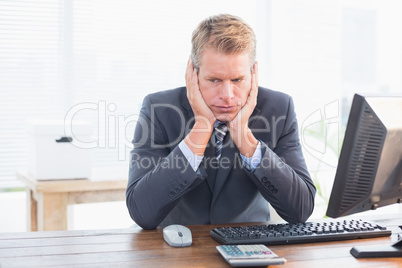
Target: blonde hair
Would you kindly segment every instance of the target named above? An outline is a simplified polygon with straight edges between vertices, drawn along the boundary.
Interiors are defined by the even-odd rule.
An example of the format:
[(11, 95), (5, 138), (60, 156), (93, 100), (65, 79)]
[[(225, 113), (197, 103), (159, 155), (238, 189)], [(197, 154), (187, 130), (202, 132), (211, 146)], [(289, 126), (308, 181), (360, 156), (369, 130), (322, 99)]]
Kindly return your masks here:
[(250, 67), (252, 71), (256, 58), (256, 37), (251, 27), (240, 18), (229, 14), (218, 15), (212, 16), (202, 21), (194, 31), (192, 35), (192, 46), (191, 57), (194, 67), (199, 71), (200, 59), (202, 52), (205, 47), (210, 47), (214, 48), (218, 51), (227, 54), (236, 54), (248, 52), (250, 57)]

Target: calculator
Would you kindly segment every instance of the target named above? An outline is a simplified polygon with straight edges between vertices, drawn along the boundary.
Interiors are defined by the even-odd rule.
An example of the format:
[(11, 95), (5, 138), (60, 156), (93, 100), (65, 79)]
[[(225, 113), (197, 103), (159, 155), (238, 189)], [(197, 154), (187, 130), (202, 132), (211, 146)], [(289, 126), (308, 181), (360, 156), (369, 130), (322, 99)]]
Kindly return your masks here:
[(221, 245), (216, 247), (219, 252), (228, 263), (232, 266), (238, 267), (239, 266), (263, 266), (284, 264), (287, 259), (281, 258), (268, 248), (264, 245), (260, 244), (254, 245)]

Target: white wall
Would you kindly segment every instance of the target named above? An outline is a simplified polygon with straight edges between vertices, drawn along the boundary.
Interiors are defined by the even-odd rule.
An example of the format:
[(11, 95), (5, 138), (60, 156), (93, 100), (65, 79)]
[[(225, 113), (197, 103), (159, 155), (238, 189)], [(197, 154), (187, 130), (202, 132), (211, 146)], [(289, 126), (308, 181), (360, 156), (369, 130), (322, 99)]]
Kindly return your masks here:
[(26, 225), (26, 213), (27, 215), (26, 206), (26, 192), (5, 192), (0, 194), (0, 213), (1, 217), (0, 224), (0, 232), (22, 232), (27, 230)]

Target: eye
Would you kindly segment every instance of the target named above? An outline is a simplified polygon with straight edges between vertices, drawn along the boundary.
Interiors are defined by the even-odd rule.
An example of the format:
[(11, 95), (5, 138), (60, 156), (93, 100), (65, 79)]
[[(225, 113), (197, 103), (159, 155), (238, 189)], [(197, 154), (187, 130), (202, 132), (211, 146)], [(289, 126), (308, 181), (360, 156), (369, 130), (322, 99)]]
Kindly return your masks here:
[(240, 79), (233, 79), (232, 82), (241, 82), (243, 80), (239, 78)]
[(219, 80), (217, 79), (209, 79), (210, 82), (215, 83), (219, 82)]

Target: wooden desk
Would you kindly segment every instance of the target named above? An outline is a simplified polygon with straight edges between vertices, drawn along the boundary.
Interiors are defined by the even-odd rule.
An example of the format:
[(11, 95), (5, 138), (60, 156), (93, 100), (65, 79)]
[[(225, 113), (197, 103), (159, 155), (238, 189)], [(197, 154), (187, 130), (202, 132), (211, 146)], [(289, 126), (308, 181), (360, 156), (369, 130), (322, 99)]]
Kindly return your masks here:
[[(162, 229), (148, 231), (132, 229), (126, 229), (87, 231), (62, 231), (0, 234), (0, 267), (76, 267), (212, 267), (230, 267), (219, 254), (215, 247), (220, 244), (210, 237), (209, 231), (217, 225), (194, 225), (189, 227), (192, 232), (193, 238), (192, 246), (184, 248), (171, 248), (163, 239)], [(391, 237), (370, 239), (364, 239), (335, 242), (269, 246), (278, 255), (287, 259), (287, 264), (269, 267), (310, 267), (343, 267), (347, 268), (362, 267), (402, 267), (402, 258), (355, 259), (349, 252), (353, 246), (360, 245), (389, 244), (396, 240), (396, 234)]]
[(81, 179), (73, 180), (56, 180), (38, 181), (26, 172), (18, 172), (16, 177), (26, 185), (27, 197), (27, 220), (28, 230), (35, 231), (67, 230), (67, 206), (73, 204), (77, 204), (98, 202), (119, 201), (125, 200), (125, 192), (127, 184), (127, 179), (113, 180), (96, 180)]

